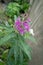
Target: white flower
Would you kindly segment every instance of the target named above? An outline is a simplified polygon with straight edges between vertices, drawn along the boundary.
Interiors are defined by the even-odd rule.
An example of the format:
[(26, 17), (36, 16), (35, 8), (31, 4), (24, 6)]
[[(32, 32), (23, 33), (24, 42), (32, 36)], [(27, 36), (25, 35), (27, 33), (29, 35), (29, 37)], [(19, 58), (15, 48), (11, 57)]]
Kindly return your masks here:
[(33, 37), (34, 35), (33, 29), (30, 29), (29, 31), (31, 35), (32, 33)]

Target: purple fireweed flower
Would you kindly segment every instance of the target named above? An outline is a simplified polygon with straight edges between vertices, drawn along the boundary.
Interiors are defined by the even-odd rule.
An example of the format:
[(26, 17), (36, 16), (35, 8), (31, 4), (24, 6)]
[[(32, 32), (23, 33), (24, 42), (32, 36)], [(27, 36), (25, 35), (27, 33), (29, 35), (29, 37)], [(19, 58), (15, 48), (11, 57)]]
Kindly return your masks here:
[(16, 18), (18, 19), (15, 21), (15, 26), (18, 31), (20, 34), (24, 34), (24, 30), (22, 24), (22, 20), (21, 22), (20, 18)]
[(16, 29), (19, 33), (23, 35), (25, 32), (29, 32), (30, 27), (27, 21), (21, 21), (20, 17), (18, 18), (16, 19), (18, 20), (16, 20), (14, 25)]

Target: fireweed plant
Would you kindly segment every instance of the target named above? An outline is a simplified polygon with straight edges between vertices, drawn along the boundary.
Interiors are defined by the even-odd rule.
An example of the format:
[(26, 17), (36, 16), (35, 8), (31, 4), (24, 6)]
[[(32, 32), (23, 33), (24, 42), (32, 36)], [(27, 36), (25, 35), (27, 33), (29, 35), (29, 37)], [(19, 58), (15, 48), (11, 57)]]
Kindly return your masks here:
[[(0, 57), (1, 59), (0, 59), (0, 65), (28, 65), (29, 60), (31, 60), (31, 52), (32, 50), (31, 47), (29, 46), (29, 43), (27, 45), (26, 40), (28, 39), (29, 40), (32, 41), (34, 44), (36, 40), (35, 40), (35, 38), (34, 38), (34, 32), (33, 32), (33, 29), (31, 29), (31, 26), (30, 26), (31, 20), (30, 17), (25, 18), (25, 17), (24, 18), (19, 16), (20, 14), (18, 15), (16, 13), (18, 13), (20, 9), (19, 9), (19, 5), (17, 3), (14, 3), (12, 4), (10, 3), (6, 12), (7, 12), (7, 16), (9, 16), (10, 17), (10, 20), (7, 21), (5, 21), (4, 22), (2, 21), (2, 22), (0, 22), (0, 47), (4, 47), (3, 49), (4, 49), (3, 52)], [(12, 20), (12, 16), (14, 19)], [(14, 7), (16, 7), (14, 8)], [(15, 9), (16, 8), (16, 10)], [(16, 5), (15, 5), (16, 4)], [(5, 47), (6, 47), (6, 48)], [(4, 48), (5, 48), (5, 49)]]
[(26, 19), (22, 20), (21, 17), (17, 17), (14, 22), (13, 26), (12, 26), (7, 23), (7, 25), (3, 24), (3, 26), (1, 23), (0, 28), (0, 47), (2, 45), (6, 45), (8, 47), (7, 50), (4, 51), (2, 55), (2, 59), (4, 59), (0, 61), (4, 63), (2, 64), (11, 65), (28, 65), (28, 61), (31, 60), (31, 48), (28, 43), (27, 45), (25, 40), (28, 39), (32, 41), (33, 43), (35, 41), (34, 37), (31, 35), (34, 35), (33, 30), (32, 28), (31, 30), (30, 24), (31, 20), (32, 19), (28, 18), (25, 20)]

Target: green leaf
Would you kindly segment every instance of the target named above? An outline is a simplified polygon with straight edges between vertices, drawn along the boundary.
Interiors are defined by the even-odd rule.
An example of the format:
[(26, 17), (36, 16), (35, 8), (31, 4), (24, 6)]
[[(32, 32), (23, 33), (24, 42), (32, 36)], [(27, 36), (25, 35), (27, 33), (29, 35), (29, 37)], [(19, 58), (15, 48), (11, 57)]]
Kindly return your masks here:
[(9, 29), (7, 27), (0, 25), (0, 29)]
[(14, 52), (14, 47), (12, 47), (9, 51), (7, 58), (7, 65), (14, 65), (13, 61), (15, 60), (12, 61), (12, 56)]
[(4, 37), (0, 39), (0, 45), (3, 45), (9, 40), (15, 36), (14, 33), (10, 33), (12, 34), (8, 34), (4, 36)]
[(26, 44), (24, 40), (20, 35), (19, 38), (20, 48), (23, 50), (30, 60), (31, 60), (31, 50), (30, 52), (31, 49), (28, 44)]
[(25, 3), (22, 5), (22, 9), (25, 11), (27, 11), (29, 7), (29, 3)]
[(34, 43), (36, 43), (36, 38), (30, 35), (28, 38), (28, 39)]
[(24, 60), (23, 55), (23, 53), (21, 49), (20, 50), (19, 58), (20, 56), (19, 60), (19, 64), (22, 65), (23, 65)]
[(38, 43), (36, 41), (36, 38), (33, 36), (29, 34), (31, 33), (26, 33), (24, 36), (25, 39), (28, 39), (34, 43)]
[(6, 58), (8, 54), (8, 49), (4, 51), (2, 55), (2, 57), (4, 60), (8, 58)]
[(5, 65), (5, 63), (0, 61), (0, 65)]
[(21, 45), (23, 49), (22, 49), (26, 54), (28, 57), (30, 61), (31, 59), (31, 53), (30, 52), (25, 45), (25, 43), (24, 45), (22, 41)]
[(6, 35), (6, 33), (9, 34), (15, 31), (14, 30), (13, 28), (9, 28), (3, 31)]
[(18, 15), (20, 10), (20, 5), (17, 3), (12, 3), (14, 2), (10, 3), (9, 3), (6, 9), (6, 15), (12, 18), (14, 18), (14, 15)]
[(18, 16), (14, 15), (14, 21), (18, 18), (16, 17)]
[(18, 55), (19, 51), (18, 48), (19, 50), (17, 41), (16, 39), (14, 46), (14, 56), (15, 60), (14, 58), (15, 64), (16, 65), (18, 60)]

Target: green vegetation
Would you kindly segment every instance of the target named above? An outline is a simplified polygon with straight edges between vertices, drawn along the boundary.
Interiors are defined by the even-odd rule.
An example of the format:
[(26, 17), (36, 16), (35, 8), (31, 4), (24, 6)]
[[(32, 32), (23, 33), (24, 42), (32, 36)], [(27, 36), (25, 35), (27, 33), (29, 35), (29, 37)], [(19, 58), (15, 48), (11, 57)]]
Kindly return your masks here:
[[(28, 61), (31, 60), (31, 47), (28, 44), (27, 45), (25, 40), (26, 40), (27, 37), (29, 40), (31, 40), (33, 42), (36, 40), (32, 36), (30, 36), (30, 34), (27, 35), (27, 34), (25, 36), (20, 35), (15, 29), (14, 27), (14, 23), (17, 17), (26, 12), (28, 9), (29, 8), (29, 3), (26, 0), (16, 0), (15, 2), (12, 2), (7, 5), (7, 7), (5, 9), (4, 13), (6, 17), (8, 17), (7, 21), (1, 21), (1, 23), (0, 23), (0, 47), (2, 47), (2, 48), (0, 48), (1, 51), (3, 52), (0, 55), (1, 58), (0, 60), (2, 60), (0, 61), (0, 65), (28, 65)], [(29, 38), (28, 38), (28, 35), (29, 35)], [(33, 40), (32, 39), (33, 39)], [(5, 49), (4, 49), (5, 48)], [(3, 51), (2, 50), (3, 50)]]

